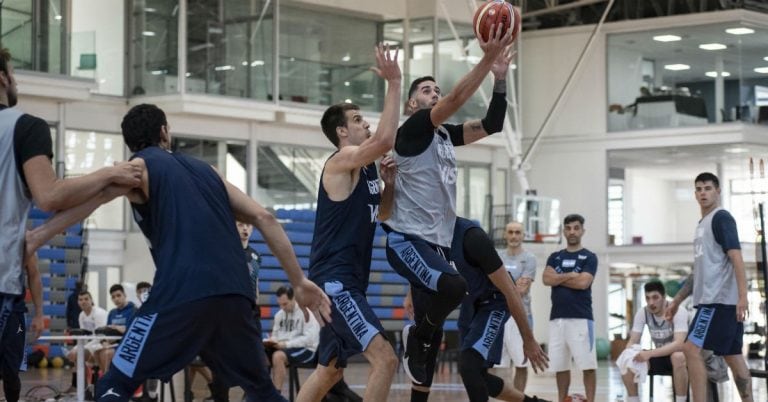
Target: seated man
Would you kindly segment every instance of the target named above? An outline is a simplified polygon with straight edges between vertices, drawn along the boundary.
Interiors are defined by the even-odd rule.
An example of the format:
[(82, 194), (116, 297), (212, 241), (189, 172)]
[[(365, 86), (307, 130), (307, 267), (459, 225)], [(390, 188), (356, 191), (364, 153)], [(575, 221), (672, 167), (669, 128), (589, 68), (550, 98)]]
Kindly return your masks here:
[[(110, 287), (110, 294), (112, 302), (117, 306), (109, 312), (106, 327), (115, 331), (104, 331), (105, 333), (124, 334), (127, 328), (137, 311), (136, 306), (131, 302), (127, 300), (123, 286), (118, 283)], [(108, 371), (113, 356), (115, 351), (114, 348), (117, 342), (113, 341), (102, 341), (103, 348), (97, 351), (96, 355), (100, 367), (102, 371), (102, 375)]]
[[(675, 401), (680, 402), (686, 401), (688, 388), (688, 375), (685, 357), (682, 351), (682, 347), (687, 335), (688, 327), (688, 312), (684, 309), (679, 309), (675, 315), (672, 322), (667, 322), (664, 317), (669, 302), (666, 299), (664, 286), (661, 282), (655, 281), (644, 284), (646, 307), (638, 311), (635, 316), (629, 340), (626, 347), (628, 350), (632, 345), (639, 344), (643, 330), (644, 325), (648, 326), (655, 348), (651, 350), (643, 350), (634, 357), (634, 361), (641, 362), (648, 362), (650, 372), (673, 372)], [(627, 389), (627, 402), (639, 402), (638, 387), (634, 380), (633, 372), (628, 371), (621, 377)]]
[[(88, 333), (93, 333), (96, 328), (102, 327), (107, 324), (107, 311), (100, 307), (94, 305), (91, 295), (86, 289), (79, 292), (77, 301), (81, 311), (78, 318), (79, 329)], [(84, 352), (86, 361), (93, 361), (96, 352), (102, 348), (101, 344), (97, 339), (84, 344)], [(72, 362), (76, 362), (77, 348), (74, 348), (65, 354), (67, 359)], [(74, 391), (76, 387), (76, 373), (80, 368), (76, 366), (75, 370), (72, 374), (72, 385), (70, 390)], [(88, 375), (85, 380), (89, 380)]]
[(319, 341), (319, 334), (320, 328), (316, 319), (311, 314), (309, 321), (305, 322), (304, 316), (295, 302), (292, 288), (283, 286), (278, 289), (276, 293), (280, 311), (275, 315), (272, 334), (268, 339), (264, 340), (264, 345), (272, 370), (273, 384), (280, 391), (287, 374), (286, 365), (291, 364), (306, 364), (316, 361), (316, 351)]

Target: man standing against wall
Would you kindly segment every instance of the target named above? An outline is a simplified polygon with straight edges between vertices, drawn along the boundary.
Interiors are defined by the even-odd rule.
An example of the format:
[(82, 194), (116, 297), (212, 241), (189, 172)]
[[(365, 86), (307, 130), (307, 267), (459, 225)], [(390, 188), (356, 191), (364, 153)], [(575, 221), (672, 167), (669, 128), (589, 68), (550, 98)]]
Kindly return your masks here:
[(597, 360), (596, 356), (591, 291), (591, 286), (597, 270), (598, 259), (596, 255), (582, 246), (581, 241), (584, 234), (584, 218), (577, 214), (570, 214), (563, 219), (563, 230), (567, 243), (567, 247), (550, 255), (543, 276), (543, 284), (552, 287), (551, 298), (552, 305), (550, 317), (549, 342), (550, 369), (556, 373), (559, 401), (565, 400), (570, 384), (571, 359), (577, 368), (583, 371), (583, 379), (588, 401), (595, 401)]
[(683, 346), (689, 373), (693, 402), (706, 401), (707, 383), (707, 372), (700, 353), (702, 349), (711, 350), (717, 355), (722, 355), (732, 372), (734, 381), (742, 400), (752, 402), (751, 376), (741, 351), (743, 344), (743, 324), (747, 311), (747, 289), (745, 269), (741, 252), (736, 223), (731, 214), (720, 206), (720, 192), (719, 179), (714, 174), (706, 172), (698, 175), (695, 180), (695, 196), (700, 208), (702, 217), (696, 229), (694, 243), (694, 265), (692, 274), (667, 308), (665, 318), (670, 319), (675, 315), (681, 302), (693, 292), (693, 303), (697, 311), (689, 329), (687, 341)]
[[(504, 238), (506, 242), (506, 249), (499, 252), (505, 268), (515, 282), (515, 289), (520, 294), (525, 310), (529, 326), (533, 331), (533, 319), (531, 307), (530, 287), (535, 278), (537, 261), (535, 256), (530, 252), (523, 249), (522, 244), (524, 236), (524, 228), (521, 222), (512, 221), (507, 224), (505, 228)], [(525, 358), (521, 333), (515, 321), (509, 319), (505, 325), (502, 358), (501, 364), (496, 367), (507, 367), (510, 360), (515, 368), (514, 373), (514, 388), (524, 393), (527, 381), (529, 361)]]

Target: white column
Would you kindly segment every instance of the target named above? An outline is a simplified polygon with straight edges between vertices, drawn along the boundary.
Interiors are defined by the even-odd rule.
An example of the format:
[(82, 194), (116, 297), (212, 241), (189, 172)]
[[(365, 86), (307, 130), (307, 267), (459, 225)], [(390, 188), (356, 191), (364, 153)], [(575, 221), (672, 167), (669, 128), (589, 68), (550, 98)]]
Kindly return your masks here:
[(715, 79), (715, 120), (717, 123), (721, 123), (723, 119), (723, 113), (720, 111), (724, 109), (724, 80), (722, 75), (723, 69), (723, 61), (722, 56), (718, 55), (715, 62), (715, 70), (717, 75)]

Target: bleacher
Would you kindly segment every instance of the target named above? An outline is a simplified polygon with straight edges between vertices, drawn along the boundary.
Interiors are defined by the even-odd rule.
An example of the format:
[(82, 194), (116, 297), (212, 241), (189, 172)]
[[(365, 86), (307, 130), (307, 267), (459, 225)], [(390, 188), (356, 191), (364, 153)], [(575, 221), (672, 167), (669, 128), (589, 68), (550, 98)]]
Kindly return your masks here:
[[(369, 303), (379, 318), (385, 330), (399, 332), (409, 320), (403, 308), (403, 299), (408, 290), (408, 283), (391, 268), (387, 261), (385, 247), (387, 234), (378, 226), (374, 239), (370, 278), (367, 297)], [(278, 288), (288, 284), (287, 277), (276, 258), (272, 254), (258, 231), (254, 231), (250, 241), (251, 246), (262, 255), (262, 264), (260, 272), (260, 295), (259, 302), (261, 306), (262, 326), (265, 332), (271, 332), (274, 316), (279, 310), (275, 293)], [(278, 209), (275, 216), (282, 222), (304, 272), (308, 273), (310, 252), (314, 228), (315, 212), (311, 210), (290, 210)], [(446, 331), (457, 331), (458, 309), (450, 315), (444, 327)]]
[[(63, 233), (56, 236), (37, 251), (38, 263), (43, 289), (43, 311), (45, 323), (45, 328), (42, 335), (63, 335), (67, 327), (66, 318), (66, 305), (67, 299), (74, 289), (77, 281), (84, 275), (86, 267), (85, 246), (85, 230), (81, 222), (70, 227)], [(63, 355), (60, 343), (41, 341), (35, 342), (28, 338), (28, 354), (35, 348), (41, 348), (47, 351), (48, 358), (59, 356)], [(33, 207), (29, 214), (28, 227), (33, 228), (43, 224), (51, 215)], [(27, 289), (26, 299), (28, 310), (34, 312), (31, 295)], [(33, 315), (28, 314), (27, 328)]]

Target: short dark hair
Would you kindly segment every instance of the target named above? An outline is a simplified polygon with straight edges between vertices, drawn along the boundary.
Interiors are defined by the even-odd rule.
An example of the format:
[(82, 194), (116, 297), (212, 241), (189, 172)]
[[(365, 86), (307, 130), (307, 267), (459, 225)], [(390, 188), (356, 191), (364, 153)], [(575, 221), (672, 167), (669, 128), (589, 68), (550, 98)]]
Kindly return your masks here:
[(664, 284), (660, 281), (655, 280), (650, 282), (649, 282), (644, 285), (644, 289), (645, 293), (656, 292), (658, 292), (663, 296), (667, 295), (666, 294), (665, 288)]
[(113, 284), (109, 289), (110, 296), (113, 292), (119, 291), (125, 294), (124, 287), (120, 284)]
[(12, 57), (10, 52), (9, 49), (5, 48), (1, 48), (0, 51), (0, 71), (4, 72), (8, 75), (9, 69), (8, 67), (11, 61)]
[(155, 105), (149, 104), (140, 104), (130, 109), (123, 119), (121, 125), (122, 132), (125, 143), (132, 152), (137, 152), (148, 147), (160, 144), (160, 135), (162, 126), (167, 125), (167, 121), (165, 113)]
[(326, 137), (337, 147), (339, 146), (339, 138), (335, 128), (346, 126), (347, 122), (346, 116), (346, 112), (350, 110), (361, 110), (358, 105), (350, 103), (338, 103), (340, 104), (333, 105), (327, 108), (321, 119), (321, 128)]
[(150, 283), (145, 281), (140, 281), (142, 282), (137, 283), (136, 288), (137, 291), (143, 289), (147, 289), (151, 288), (151, 284)]
[(715, 188), (720, 188), (720, 185), (719, 180), (717, 176), (709, 172), (703, 172), (698, 175), (694, 181), (694, 184), (700, 182), (705, 182), (710, 181), (714, 184)]
[(278, 297), (285, 295), (289, 298), (287, 299), (293, 300), (294, 294), (293, 289), (289, 286), (282, 286), (276, 290), (276, 295)]
[(410, 99), (416, 91), (418, 89), (418, 85), (426, 81), (431, 81), (436, 82), (436, 80), (431, 76), (423, 76), (414, 80), (411, 84), (409, 88), (408, 95), (408, 99)]
[(566, 225), (573, 222), (578, 222), (583, 226), (585, 221), (584, 217), (579, 214), (568, 214), (564, 219), (563, 224)]
[(89, 296), (89, 298), (93, 299), (93, 298), (89, 291), (85, 290), (82, 290), (78, 292), (78, 297), (81, 296), (85, 296), (85, 295)]

